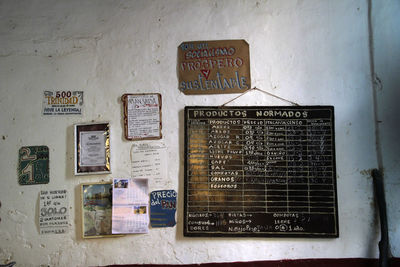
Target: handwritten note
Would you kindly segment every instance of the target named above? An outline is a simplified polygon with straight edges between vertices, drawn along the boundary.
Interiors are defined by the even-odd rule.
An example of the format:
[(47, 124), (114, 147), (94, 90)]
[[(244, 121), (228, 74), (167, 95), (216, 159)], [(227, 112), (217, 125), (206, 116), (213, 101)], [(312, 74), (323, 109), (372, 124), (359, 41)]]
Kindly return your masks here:
[(53, 190), (49, 191), (40, 191), (40, 205), (39, 220), (40, 234), (62, 234), (68, 232), (69, 210), (68, 198), (66, 190)]

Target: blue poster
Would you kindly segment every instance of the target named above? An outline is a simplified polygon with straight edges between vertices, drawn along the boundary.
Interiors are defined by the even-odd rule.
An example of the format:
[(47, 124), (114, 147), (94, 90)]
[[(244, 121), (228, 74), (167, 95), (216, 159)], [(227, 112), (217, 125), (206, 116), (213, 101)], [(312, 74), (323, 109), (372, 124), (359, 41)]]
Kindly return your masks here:
[(176, 198), (177, 194), (175, 190), (160, 190), (151, 192), (150, 197), (150, 223), (152, 228), (161, 227), (172, 227), (176, 225), (175, 217), (176, 209), (176, 203), (177, 205)]

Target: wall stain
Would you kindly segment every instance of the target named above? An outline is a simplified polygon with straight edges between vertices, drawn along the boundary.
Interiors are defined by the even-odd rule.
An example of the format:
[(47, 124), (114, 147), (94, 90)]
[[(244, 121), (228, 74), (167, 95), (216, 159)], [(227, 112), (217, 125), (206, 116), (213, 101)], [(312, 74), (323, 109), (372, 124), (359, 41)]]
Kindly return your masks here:
[(361, 175), (366, 176), (368, 177), (366, 178), (371, 178), (371, 173), (373, 169), (364, 169), (366, 170), (361, 170), (360, 173)]

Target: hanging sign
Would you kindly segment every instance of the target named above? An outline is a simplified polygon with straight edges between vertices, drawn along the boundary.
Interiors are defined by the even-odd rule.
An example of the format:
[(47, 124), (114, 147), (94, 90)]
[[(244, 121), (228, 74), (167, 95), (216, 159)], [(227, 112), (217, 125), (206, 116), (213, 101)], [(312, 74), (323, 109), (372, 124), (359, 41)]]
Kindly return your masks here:
[(18, 181), (20, 185), (43, 184), (49, 183), (49, 148), (46, 146), (28, 146), (26, 147), (21, 147), (19, 151)]
[(251, 236), (338, 237), (338, 221), (334, 132), (334, 111), (332, 106), (311, 106), (275, 107), (185, 107), (185, 159), (184, 202), (184, 236)]
[(176, 209), (176, 198), (177, 194), (175, 190), (160, 190), (151, 192), (150, 197), (150, 223), (153, 228), (162, 227), (172, 227), (176, 225), (175, 217)]
[(83, 103), (83, 91), (44, 91), (42, 107), (43, 108), (42, 113), (44, 115), (82, 115)]
[(249, 50), (249, 44), (244, 40), (223, 40), (219, 41), (205, 41), (183, 42), (178, 48), (178, 66), (179, 88), (184, 94), (192, 95), (195, 94), (213, 94), (236, 93), (241, 93), (251, 88)]

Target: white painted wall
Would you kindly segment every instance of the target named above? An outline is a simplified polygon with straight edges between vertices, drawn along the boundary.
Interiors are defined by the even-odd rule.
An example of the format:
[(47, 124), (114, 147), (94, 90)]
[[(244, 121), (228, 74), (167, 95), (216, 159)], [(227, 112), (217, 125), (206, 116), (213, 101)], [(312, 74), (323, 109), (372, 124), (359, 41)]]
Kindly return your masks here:
[[(309, 0), (301, 1), (260, 0), (192, 1), (177, 0), (107, 1), (7, 1), (0, 1), (0, 182), (0, 219), (0, 263), (15, 260), (19, 266), (79, 266), (132, 263), (189, 263), (260, 260), (292, 258), (353, 257), (377, 257), (378, 227), (373, 199), (372, 182), (367, 170), (377, 167), (374, 133), (368, 38), (367, 1), (328, 1)], [(184, 40), (246, 39), (250, 46), (252, 85), (304, 105), (335, 105), (340, 237), (336, 239), (220, 238), (184, 238), (182, 232), (183, 148), (183, 108), (187, 105), (220, 105), (237, 95), (199, 96), (184, 96), (178, 89), (176, 70), (177, 47)], [(174, 189), (179, 192), (178, 223), (175, 228), (153, 229), (146, 235), (130, 235), (125, 237), (99, 240), (81, 240), (79, 197), (79, 184), (126, 176), (130, 174), (129, 154), (132, 143), (123, 139), (120, 96), (125, 93), (160, 92), (163, 97), (163, 136), (168, 148), (168, 176), (160, 187), (151, 189)], [(92, 121), (111, 121), (112, 137), (113, 175), (73, 176), (73, 124)], [(71, 232), (65, 235), (39, 236), (38, 231), (38, 195), (40, 190), (68, 188), (71, 198)], [(46, 185), (20, 186), (17, 181), (17, 153), (20, 147), (29, 145), (47, 145), (50, 149), (50, 183)], [(41, 101), (44, 90), (84, 90), (86, 106), (84, 117), (41, 117)], [(285, 103), (258, 92), (252, 92), (235, 101), (232, 105), (284, 105)], [(399, 254), (399, 230), (396, 224), (400, 215), (399, 208), (391, 204), (391, 232), (397, 244), (391, 245), (395, 256)], [(398, 152), (387, 153), (393, 174), (398, 170)], [(376, 16), (396, 15), (382, 6), (382, 12)], [(399, 198), (392, 189), (387, 198)], [(394, 179), (391, 186), (399, 188)], [(397, 6), (396, 1), (387, 1)]]

